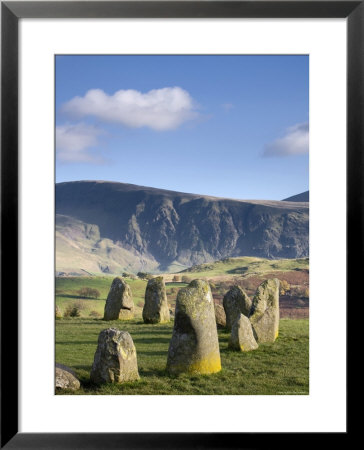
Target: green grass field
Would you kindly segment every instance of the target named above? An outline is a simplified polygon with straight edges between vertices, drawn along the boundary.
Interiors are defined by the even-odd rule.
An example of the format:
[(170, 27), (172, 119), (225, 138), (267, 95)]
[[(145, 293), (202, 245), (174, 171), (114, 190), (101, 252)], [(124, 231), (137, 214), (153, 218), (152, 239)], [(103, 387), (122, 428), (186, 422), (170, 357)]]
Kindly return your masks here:
[[(56, 278), (56, 295), (55, 297), (56, 305), (61, 309), (62, 315), (69, 305), (78, 304), (81, 308), (80, 312), (82, 318), (93, 318), (92, 313), (96, 312), (100, 318), (103, 316), (106, 299), (114, 276), (108, 276), (98, 277), (60, 277)], [(137, 280), (125, 278), (126, 282), (131, 286), (133, 296), (133, 300), (136, 307), (135, 314), (136, 318), (141, 318), (142, 309), (147, 281), (138, 279)], [(96, 288), (100, 293), (99, 299), (85, 298), (79, 295), (77, 291), (83, 287)], [(176, 290), (187, 285), (186, 283), (166, 283), (166, 291), (169, 296), (169, 300), (173, 303), (176, 296)], [(172, 290), (174, 294), (170, 296)]]
[[(76, 303), (81, 305), (81, 317), (88, 317), (92, 311), (96, 312), (103, 317), (105, 302), (114, 276), (105, 276), (103, 277), (74, 277), (56, 278), (56, 305), (64, 312), (68, 306)], [(143, 280), (139, 280), (126, 279), (126, 281), (131, 287), (135, 305), (141, 302), (144, 302), (144, 295), (147, 282)], [(77, 291), (84, 286), (98, 289), (100, 293), (100, 299), (89, 299), (80, 297)], [(138, 307), (136, 313), (140, 313)]]
[[(82, 384), (82, 388), (74, 393), (65, 391), (61, 394), (88, 395), (94, 394), (105, 395), (179, 395), (183, 394), (190, 395), (252, 395), (309, 394), (309, 331), (308, 320), (297, 320), (281, 319), (280, 324), (280, 335), (274, 344), (262, 344), (256, 351), (245, 353), (231, 351), (227, 349), (229, 334), (219, 330), (219, 337), (222, 366), (222, 372), (210, 375), (202, 375), (170, 377), (165, 371), (168, 347), (172, 332), (173, 323), (161, 325), (146, 325), (141, 320), (105, 322), (99, 319), (75, 318), (56, 320), (56, 361), (74, 369)], [(109, 384), (97, 387), (90, 384), (89, 377), (97, 342), (99, 331), (109, 327), (114, 327), (130, 332), (136, 346), (140, 379), (136, 382), (117, 385)]]
[[(298, 320), (280, 319), (280, 336), (275, 343), (262, 345), (255, 351), (247, 353), (239, 353), (228, 350), (229, 333), (219, 330), (222, 371), (211, 375), (170, 377), (165, 371), (168, 347), (174, 323), (159, 325), (147, 325), (142, 322), (141, 315), (147, 281), (138, 279), (126, 279), (132, 290), (135, 306), (135, 319), (131, 321), (106, 322), (102, 320), (106, 298), (114, 276), (104, 276), (87, 277), (56, 277), (56, 303), (63, 314), (69, 305), (77, 304), (80, 308), (81, 317), (77, 318), (63, 318), (56, 321), (56, 361), (74, 369), (82, 384), (81, 389), (75, 393), (64, 391), (56, 394), (92, 395), (96, 394), (103, 395), (166, 395), (195, 394), (208, 395), (215, 394), (252, 395), (307, 394), (309, 389), (308, 375), (309, 359), (309, 327), (308, 320)], [(130, 332), (137, 350), (138, 364), (141, 379), (137, 382), (114, 385), (92, 386), (89, 380), (90, 371), (96, 349), (99, 332), (107, 327), (116, 327)], [(259, 258), (230, 258), (226, 260), (194, 267), (184, 273), (189, 279), (208, 277), (223, 276), (230, 280), (236, 276), (270, 273), (276, 271), (289, 271), (293, 274), (295, 270), (308, 269), (308, 259), (284, 260), (267, 260)], [(186, 286), (185, 283), (165, 282), (169, 302), (172, 307), (179, 288)], [(98, 299), (82, 298), (78, 292), (82, 287), (97, 288), (101, 295)]]

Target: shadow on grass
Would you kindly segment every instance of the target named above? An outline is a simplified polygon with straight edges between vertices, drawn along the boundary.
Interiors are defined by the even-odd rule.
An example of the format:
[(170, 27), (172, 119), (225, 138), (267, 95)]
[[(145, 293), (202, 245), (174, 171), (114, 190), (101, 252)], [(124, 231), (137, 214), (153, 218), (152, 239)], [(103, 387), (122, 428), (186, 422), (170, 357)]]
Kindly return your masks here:
[(76, 345), (86, 345), (84, 344), (91, 345), (95, 345), (95, 349), (97, 345), (97, 340), (93, 340), (91, 341), (56, 341), (56, 345), (71, 345), (69, 344)]
[(220, 354), (227, 354), (232, 355), (237, 354), (237, 355), (243, 352), (240, 352), (229, 347), (222, 347), (224, 348), (220, 348)]
[(134, 343), (140, 343), (153, 345), (151, 344), (168, 344), (170, 341), (170, 339), (161, 337), (161, 338), (138, 338), (133, 338)]
[(87, 391), (94, 391), (92, 392), (102, 391), (104, 385), (98, 385), (92, 382), (90, 378), (89, 377), (87, 378), (82, 377), (80, 379), (83, 390), (84, 389)]
[(169, 330), (160, 330), (155, 328), (147, 331), (144, 331), (138, 330), (138, 334), (141, 335), (151, 335), (155, 334), (166, 335), (172, 335), (172, 328)]
[(139, 374), (141, 378), (149, 378), (153, 377), (164, 378), (171, 378), (165, 369), (156, 369), (148, 370), (141, 368), (139, 370)]
[[(139, 369), (140, 380), (136, 381), (123, 383), (104, 383), (99, 385), (92, 382), (89, 376), (81, 376), (80, 379), (81, 385), (84, 390), (95, 393), (99, 392), (105, 394), (104, 389), (108, 388), (116, 392), (110, 392), (111, 395), (118, 395), (117, 389), (131, 388), (136, 389), (140, 388), (140, 384), (144, 384), (148, 378), (152, 378), (167, 379), (171, 377), (168, 374), (164, 369), (157, 370), (149, 370)], [(87, 366), (76, 366), (74, 367), (84, 368), (90, 371), (91, 369)]]
[(83, 300), (97, 301), (101, 300), (105, 300), (107, 299), (101, 298), (95, 298), (85, 297), (77, 295), (67, 294), (57, 294), (56, 292), (56, 295), (57, 297), (66, 298), (76, 299)]
[(140, 349), (137, 353), (137, 355), (154, 356), (166, 356), (167, 358), (167, 351), (140, 351)]
[(91, 366), (89, 365), (74, 365), (73, 368), (77, 370), (84, 370), (90, 372), (91, 370)]
[(249, 269), (248, 265), (243, 267), (238, 267), (227, 271), (228, 274), (242, 274), (246, 273)]
[(220, 343), (228, 344), (229, 340), (229, 336), (225, 335), (218, 335), (218, 339)]

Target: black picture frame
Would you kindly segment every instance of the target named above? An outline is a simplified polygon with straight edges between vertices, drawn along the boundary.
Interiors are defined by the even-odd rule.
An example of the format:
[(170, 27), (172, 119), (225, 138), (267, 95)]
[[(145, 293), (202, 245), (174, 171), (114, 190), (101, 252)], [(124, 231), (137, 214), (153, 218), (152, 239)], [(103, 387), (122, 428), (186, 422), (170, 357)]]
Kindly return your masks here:
[[(354, 295), (355, 283), (363, 274), (363, 263), (353, 262), (355, 255), (363, 255), (363, 215), (364, 191), (362, 183), (364, 143), (364, 1), (236, 1), (142, 1), (42, 2), (1, 1), (1, 62), (2, 66), (1, 85), (2, 90), (1, 109), (1, 301), (1, 448), (12, 449), (136, 449), (148, 447), (152, 449), (213, 448), (257, 448), (276, 439), (280, 447), (291, 446), (298, 438), (297, 434), (275, 433), (177, 433), (67, 433), (63, 434), (41, 433), (18, 433), (18, 425), (18, 331), (13, 319), (9, 325), (8, 317), (17, 317), (18, 279), (18, 242), (18, 36), (18, 21), (22, 18), (233, 18), (347, 18), (347, 222), (347, 299)], [(299, 439), (300, 444), (306, 444), (311, 437), (310, 433), (304, 433)], [(327, 436), (315, 434), (315, 444), (319, 445), (321, 438), (327, 442)], [(336, 442), (348, 437), (347, 433), (337, 433)]]

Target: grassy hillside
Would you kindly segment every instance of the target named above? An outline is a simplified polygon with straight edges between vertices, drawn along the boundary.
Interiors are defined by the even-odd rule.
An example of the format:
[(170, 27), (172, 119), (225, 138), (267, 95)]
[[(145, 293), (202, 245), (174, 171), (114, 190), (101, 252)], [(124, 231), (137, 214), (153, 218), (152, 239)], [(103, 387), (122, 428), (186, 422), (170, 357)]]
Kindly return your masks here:
[(229, 258), (214, 262), (193, 266), (180, 272), (192, 277), (213, 277), (225, 275), (228, 276), (245, 276), (253, 274), (262, 274), (275, 271), (278, 272), (308, 269), (309, 267), (309, 258), (288, 259), (272, 260), (254, 257), (239, 257), (235, 258)]
[[(230, 351), (227, 347), (229, 334), (219, 330), (220, 349), (223, 368), (221, 372), (211, 375), (169, 377), (165, 372), (168, 347), (172, 332), (173, 323), (161, 325), (145, 325), (141, 320), (106, 322), (96, 319), (62, 319), (56, 321), (56, 361), (74, 369), (82, 384), (81, 390), (74, 393), (80, 395), (147, 395), (151, 394), (158, 395), (189, 395), (193, 394), (210, 395), (254, 395), (309, 394), (309, 355), (308, 320), (281, 320), (279, 337), (275, 343), (261, 345), (258, 350), (244, 354)], [(97, 344), (98, 332), (109, 327), (115, 327), (130, 332), (136, 346), (140, 378), (138, 382), (115, 385), (108, 384), (101, 387), (91, 386), (89, 379), (90, 372)]]
[[(229, 289), (231, 285), (239, 285), (246, 291), (248, 295), (253, 296), (258, 285), (267, 278), (275, 277), (290, 284), (290, 290), (281, 296), (281, 317), (300, 318), (308, 317), (309, 258), (273, 260), (251, 257), (230, 258), (212, 263), (203, 264), (175, 274), (164, 274), (169, 305), (174, 309), (176, 298), (178, 291), (193, 279), (202, 278), (209, 281), (214, 299), (217, 303), (221, 303), (224, 295)], [(105, 275), (103, 276), (66, 277), (56, 277), (56, 302), (62, 313), (71, 305), (77, 305), (80, 310), (81, 317), (88, 318), (102, 317), (105, 303), (114, 275)], [(136, 309), (135, 313), (136, 317), (141, 317), (142, 308), (144, 303), (144, 295), (147, 282), (145, 280), (126, 278), (131, 288)], [(79, 295), (78, 291), (84, 287), (99, 289), (100, 295), (99, 299), (90, 299)], [(179, 282), (173, 282), (176, 278)]]
[(157, 269), (158, 264), (153, 258), (149, 258), (145, 255), (141, 256), (137, 251), (129, 251), (122, 246), (119, 242), (114, 242), (110, 239), (105, 238), (101, 238), (99, 227), (94, 224), (87, 224), (71, 217), (56, 214), (56, 261), (57, 271), (72, 274), (84, 275), (87, 273), (94, 275), (99, 275), (103, 273), (110, 273), (117, 274), (126, 271), (135, 273), (141, 270), (147, 270), (152, 271)]

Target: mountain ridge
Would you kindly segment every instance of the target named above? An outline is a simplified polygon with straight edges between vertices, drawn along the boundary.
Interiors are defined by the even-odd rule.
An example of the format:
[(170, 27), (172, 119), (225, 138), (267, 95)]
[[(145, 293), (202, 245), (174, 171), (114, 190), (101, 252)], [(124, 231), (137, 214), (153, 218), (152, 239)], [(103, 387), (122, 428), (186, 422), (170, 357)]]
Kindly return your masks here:
[(306, 191), (299, 194), (294, 195), (282, 200), (282, 201), (287, 202), (309, 202), (309, 191)]
[(234, 256), (255, 256), (272, 258), (292, 258), (308, 256), (308, 203), (256, 200), (238, 200), (172, 191), (124, 183), (83, 180), (74, 182), (64, 182), (56, 184), (56, 208), (57, 270), (76, 270), (82, 259), (83, 270), (117, 273), (126, 268), (131, 271), (146, 270), (151, 271), (181, 269), (197, 264)]

